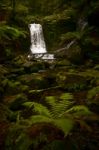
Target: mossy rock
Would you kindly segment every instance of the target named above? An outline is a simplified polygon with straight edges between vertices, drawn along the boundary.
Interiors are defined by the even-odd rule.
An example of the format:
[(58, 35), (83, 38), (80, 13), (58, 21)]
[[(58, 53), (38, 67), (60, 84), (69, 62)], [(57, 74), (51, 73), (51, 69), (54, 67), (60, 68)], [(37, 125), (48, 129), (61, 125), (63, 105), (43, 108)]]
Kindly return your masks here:
[(18, 67), (20, 68), (11, 68), (10, 73), (17, 74), (15, 75), (20, 75), (25, 73), (25, 71), (23, 67)]
[(89, 106), (90, 110), (97, 114), (99, 114), (99, 86), (95, 87), (94, 87), (88, 91), (87, 98), (87, 103)]
[(47, 88), (48, 87), (51, 82), (52, 84), (51, 80), (50, 82), (46, 74), (45, 77), (43, 74), (39, 73), (34, 73), (30, 75), (29, 74), (20, 76), (18, 79), (21, 83), (26, 85), (30, 86), (31, 89), (40, 89)]
[(86, 79), (83, 77), (82, 76), (71, 73), (69, 74), (61, 72), (58, 74), (57, 75), (56, 79), (58, 84), (64, 89), (68, 90), (69, 91), (78, 91), (83, 90), (89, 87), (88, 86), (87, 84), (88, 84)]
[(2, 84), (5, 90), (5, 95), (10, 95), (17, 94), (23, 91), (23, 92), (28, 90), (28, 86), (22, 85), (21, 82), (13, 80), (12, 81), (8, 79), (6, 79), (2, 81)]
[(0, 65), (0, 69), (1, 75), (7, 75), (9, 72), (8, 68), (2, 65)]
[(35, 73), (40, 71), (41, 70), (45, 70), (45, 66), (46, 67), (44, 62), (40, 61), (36, 62), (38, 61), (34, 62), (36, 61), (32, 62), (34, 61), (30, 61), (26, 63), (23, 65), (23, 66), (25, 70), (26, 73)]
[[(32, 148), (33, 149), (40, 149), (46, 146), (44, 145), (47, 144), (50, 142), (55, 141), (53, 140), (63, 139), (63, 135), (64, 136), (61, 130), (60, 130), (51, 124), (45, 123), (36, 124), (31, 126), (27, 125), (23, 125), (16, 123), (18, 124), (11, 125), (7, 133), (7, 135), (5, 139), (5, 149), (10, 150), (10, 149), (19, 150), (28, 150)], [(52, 132), (49, 132), (50, 131)]]
[[(66, 66), (67, 67), (71, 66), (71, 65), (70, 61), (64, 58), (62, 59), (56, 60), (54, 64), (54, 67), (61, 67)], [(60, 57), (60, 56), (59, 55), (59, 57)]]
[(12, 65), (15, 67), (19, 67), (25, 63), (27, 62), (27, 60), (26, 56), (22, 55), (18, 55), (20, 56), (16, 56), (12, 61)]
[(73, 45), (68, 49), (66, 51), (66, 56), (72, 63), (77, 64), (81, 64), (83, 61), (83, 56), (81, 48), (80, 49), (79, 45)]
[[(32, 142), (28, 136), (26, 134), (26, 130), (28, 126), (24, 125), (21, 125), (17, 123), (12, 125), (11, 125), (8, 131), (5, 141), (5, 149), (9, 149), (7, 150), (13, 149), (18, 150), (16, 149), (20, 150), (25, 149), (23, 150), (28, 150), (30, 146), (32, 143)], [(17, 142), (14, 142), (15, 141)]]
[(0, 122), (3, 121), (9, 121), (12, 117), (13, 116), (13, 112), (8, 108), (9, 107), (3, 104), (0, 104)]
[(8, 97), (8, 100), (6, 97), (6, 101), (5, 99), (6, 103), (8, 103), (9, 108), (12, 110), (18, 110), (22, 109), (22, 104), (27, 101), (28, 101), (27, 96), (25, 94), (21, 93), (22, 94), (19, 94)]
[(88, 96), (87, 94), (88, 102), (89, 104), (93, 104), (91, 103), (96, 104), (98, 104), (99, 106), (99, 86), (95, 87), (94, 87), (88, 91)]

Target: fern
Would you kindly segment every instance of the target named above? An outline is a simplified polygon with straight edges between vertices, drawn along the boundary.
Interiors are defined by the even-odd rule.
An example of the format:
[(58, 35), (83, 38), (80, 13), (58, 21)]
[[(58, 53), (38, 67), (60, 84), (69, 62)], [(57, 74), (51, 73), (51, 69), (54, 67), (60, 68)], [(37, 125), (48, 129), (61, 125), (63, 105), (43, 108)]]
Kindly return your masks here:
[(47, 104), (51, 105), (49, 110), (46, 106), (43, 106), (42, 104), (34, 102), (25, 102), (24, 105), (25, 107), (32, 108), (33, 111), (37, 113), (37, 115), (34, 115), (30, 117), (31, 122), (34, 123), (38, 123), (42, 122), (51, 123), (59, 128), (66, 134), (68, 134), (72, 128), (73, 127), (73, 123), (74, 123), (72, 119), (68, 118), (66, 118), (63, 116), (62, 115), (65, 110), (67, 110), (67, 108), (71, 106), (72, 103), (73, 105), (73, 102), (69, 101), (73, 98), (71, 94), (67, 93), (60, 95), (60, 101), (58, 102), (57, 98), (53, 96), (48, 96), (46, 99)]
[(43, 115), (34, 115), (30, 117), (31, 122), (34, 123), (46, 122), (47, 123), (55, 121), (51, 118), (47, 117)]
[(78, 106), (74, 106), (65, 112), (66, 113), (68, 113), (76, 117), (78, 117), (81, 116), (79, 117), (84, 116), (88, 116), (93, 114), (86, 106), (82, 105), (76, 105)]
[[(24, 105), (25, 107), (32, 108), (32, 110), (37, 114), (30, 117), (31, 124), (32, 123), (38, 123), (42, 122), (51, 123), (56, 126), (63, 131), (66, 136), (69, 132), (70, 132), (73, 127), (73, 126), (76, 121), (78, 122), (78, 118), (82, 117), (83, 116), (87, 116), (92, 115), (92, 113), (87, 107), (83, 105), (73, 106), (74, 102), (72, 101), (73, 97), (70, 93), (64, 93), (58, 98), (54, 96), (50, 96), (46, 97), (46, 102), (50, 107), (45, 106), (39, 103), (33, 102), (25, 102)], [(79, 122), (81, 123), (80, 120)]]
[(54, 126), (55, 125), (64, 132), (65, 136), (68, 134), (69, 134), (69, 133), (73, 127), (74, 123), (73, 120), (72, 120), (69, 118), (58, 118), (60, 119), (55, 119), (53, 122)]
[(25, 102), (24, 105), (25, 106), (30, 108), (33, 107), (33, 111), (40, 115), (51, 117), (50, 111), (47, 109), (47, 107), (39, 103), (33, 102)]
[(13, 39), (14, 40), (19, 38), (20, 37), (24, 37), (25, 39), (26, 35), (26, 32), (13, 27), (11, 27), (7, 25), (0, 25), (0, 40), (4, 39), (9, 40)]
[(99, 86), (97, 86), (88, 91), (88, 95), (87, 96), (88, 100), (88, 104), (98, 104), (99, 105), (98, 97), (99, 91)]
[(54, 97), (50, 96), (46, 98), (46, 102), (51, 106), (51, 112), (53, 117), (56, 118), (58, 117), (56, 116), (60, 117), (64, 112), (65, 111), (73, 104), (73, 102), (69, 100), (73, 99), (73, 96), (69, 93), (65, 93), (60, 96), (60, 101), (56, 101), (58, 100)]

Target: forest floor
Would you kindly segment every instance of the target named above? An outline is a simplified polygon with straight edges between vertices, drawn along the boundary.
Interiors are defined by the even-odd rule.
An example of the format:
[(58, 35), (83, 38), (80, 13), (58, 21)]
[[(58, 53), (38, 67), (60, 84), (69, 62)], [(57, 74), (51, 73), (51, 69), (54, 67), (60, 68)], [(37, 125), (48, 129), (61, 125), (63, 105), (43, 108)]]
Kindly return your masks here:
[[(62, 60), (59, 61), (55, 60), (54, 62), (36, 61), (28, 61), (26, 57), (25, 60), (23, 56), (19, 56), (13, 60), (0, 65), (0, 73), (1, 71), (0, 80), (0, 100), (1, 98), (0, 107), (0, 126), (1, 130), (0, 135), (0, 149), (10, 150), (14, 149), (17, 150), (21, 150), (25, 147), (26, 150), (33, 148), (37, 150), (49, 149), (58, 150), (63, 146), (63, 150), (67, 149), (72, 150), (98, 150), (99, 146), (99, 64), (94, 65), (92, 64), (88, 66), (80, 65), (82, 66), (73, 65), (66, 63), (62, 64)], [(83, 115), (80, 115), (80, 117), (76, 116), (76, 113), (73, 114), (76, 121), (76, 123), (71, 131), (65, 136), (61, 130), (49, 123), (44, 125), (44, 119), (42, 123), (33, 124), (29, 124), (29, 118), (36, 114), (30, 109), (32, 107), (26, 108), (22, 105), (26, 102), (34, 102), (39, 103), (43, 105), (47, 105), (45, 101), (46, 97), (52, 97), (56, 98), (59, 103), (60, 101), (60, 97), (65, 93), (70, 93), (73, 97), (73, 101), (74, 105), (83, 107), (80, 113), (84, 111)], [(88, 116), (85, 106), (93, 114)], [(35, 142), (28, 140), (27, 135)], [(56, 147), (52, 148), (53, 147), (53, 142), (56, 142)], [(44, 129), (48, 132), (46, 134)], [(42, 137), (40, 140), (40, 133)], [(45, 134), (48, 138), (46, 140)], [(52, 145), (50, 148), (50, 142)]]

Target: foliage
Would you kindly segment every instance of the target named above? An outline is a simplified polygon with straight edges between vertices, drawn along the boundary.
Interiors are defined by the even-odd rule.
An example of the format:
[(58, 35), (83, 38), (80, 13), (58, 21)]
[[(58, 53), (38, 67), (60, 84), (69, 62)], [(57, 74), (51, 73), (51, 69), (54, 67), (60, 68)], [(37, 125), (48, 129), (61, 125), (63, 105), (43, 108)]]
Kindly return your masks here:
[(11, 120), (12, 119), (14, 114), (13, 113), (6, 105), (2, 104), (0, 104), (0, 121), (4, 121)]
[(93, 114), (86, 106), (82, 105), (76, 105), (78, 106), (74, 106), (70, 109), (66, 111), (68, 112), (65, 113), (70, 113), (71, 114), (75, 117), (78, 117), (81, 116), (79, 117), (83, 116), (81, 117), (86, 116), (87, 117), (88, 116), (92, 114)]
[(92, 99), (95, 95), (99, 93), (99, 86), (95, 87), (88, 91), (88, 99)]
[(72, 128), (73, 123), (72, 120), (71, 120), (68, 118), (61, 118), (61, 116), (65, 109), (69, 107), (69, 106), (73, 103), (69, 101), (71, 98), (72, 100), (72, 98), (71, 94), (65, 94), (61, 96), (60, 99), (61, 101), (61, 99), (64, 101), (57, 102), (57, 100), (53, 97), (47, 97), (46, 102), (51, 106), (51, 110), (41, 104), (34, 102), (27, 102), (23, 104), (28, 107), (34, 106), (33, 109), (33, 111), (37, 113), (37, 115), (35, 115), (30, 118), (32, 122), (32, 123), (43, 122), (50, 122), (60, 128), (65, 134), (69, 132)]
[(64, 34), (62, 34), (61, 39), (62, 41), (66, 40), (64, 41), (68, 40), (67, 41), (75, 39), (80, 39), (81, 36), (79, 32), (68, 32)]
[(33, 143), (32, 142), (26, 134), (26, 126), (17, 124), (13, 125), (12, 125), (9, 130), (9, 133), (6, 139), (5, 146), (5, 150), (13, 150), (11, 149), (18, 150), (16, 149), (20, 150), (24, 150), (22, 149), (27, 150), (28, 150), (29, 146)]
[(25, 102), (24, 105), (25, 106), (30, 108), (33, 107), (33, 110), (38, 113), (38, 114), (43, 116), (43, 115), (47, 117), (51, 116), (50, 115), (50, 114), (49, 110), (45, 107), (47, 106), (43, 106), (42, 104), (34, 102)]
[(65, 135), (69, 134), (69, 133), (73, 127), (74, 123), (76, 122), (76, 118), (80, 118), (82, 116), (87, 116), (92, 114), (86, 106), (80, 105), (76, 106), (72, 106), (73, 104), (73, 100), (72, 102), (73, 96), (69, 93), (63, 93), (59, 98), (52, 96), (50, 96), (46, 97), (46, 102), (49, 106), (48, 107), (38, 103), (34, 102), (27, 102), (23, 104), (24, 106), (28, 108), (32, 108), (33, 112), (37, 113), (29, 118), (33, 124), (42, 122), (51, 123), (56, 126), (63, 131)]
[(0, 40), (4, 39), (9, 40), (14, 40), (19, 38), (20, 37), (24, 37), (25, 39), (26, 35), (26, 32), (24, 31), (22, 31), (16, 28), (6, 25), (0, 25)]
[(95, 87), (88, 91), (88, 95), (87, 96), (88, 100), (88, 104), (93, 104), (91, 103), (95, 104), (99, 104), (99, 100), (98, 102), (99, 98), (99, 86), (98, 86), (96, 87)]

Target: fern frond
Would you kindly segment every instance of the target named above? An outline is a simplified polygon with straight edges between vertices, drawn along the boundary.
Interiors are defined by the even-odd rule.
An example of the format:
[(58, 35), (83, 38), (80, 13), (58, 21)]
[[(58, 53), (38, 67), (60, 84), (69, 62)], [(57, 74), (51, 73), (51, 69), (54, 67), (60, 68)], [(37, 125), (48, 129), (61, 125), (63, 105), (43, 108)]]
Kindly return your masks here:
[(39, 103), (33, 102), (25, 102), (24, 105), (25, 106), (29, 108), (32, 108), (34, 112), (38, 113), (37, 114), (46, 116), (51, 117), (51, 114), (47, 107)]
[(46, 122), (47, 123), (52, 122), (52, 119), (43, 115), (34, 115), (30, 117), (30, 119), (31, 123), (35, 123)]
[(94, 114), (88, 109), (89, 108), (83, 105), (77, 105), (79, 106), (74, 106), (65, 112), (66, 113), (73, 114), (73, 116), (77, 117), (78, 115), (78, 117), (82, 116), (86, 116)]
[(52, 96), (48, 97), (47, 97), (46, 101), (49, 105), (50, 103), (51, 109), (51, 114), (53, 117), (54, 118), (58, 118), (58, 117), (62, 115), (60, 114), (62, 114), (74, 103), (70, 100), (74, 98), (73, 97), (70, 93), (65, 93), (61, 95), (59, 101), (54, 98), (56, 97), (50, 97)]
[(7, 25), (3, 24), (5, 25), (0, 25), (0, 39), (4, 38), (9, 40), (12, 39), (16, 39), (20, 37), (24, 37), (25, 39), (26, 35), (26, 32), (22, 30), (16, 29), (18, 28), (11, 27)]
[(73, 127), (74, 123), (73, 120), (66, 118), (62, 118), (64, 119), (55, 119), (53, 123), (55, 124), (53, 125), (55, 125), (64, 132), (65, 136), (66, 135), (70, 132)]
[(70, 93), (65, 93), (61, 95), (60, 98), (60, 99), (65, 100), (69, 100), (73, 99), (73, 95)]
[(70, 132), (73, 127), (74, 123), (71, 119), (65, 118), (67, 119), (63, 118), (65, 119), (54, 119), (46, 117), (42, 115), (35, 115), (30, 118), (31, 123), (34, 123), (32, 124), (37, 123), (43, 123), (41, 122), (48, 123), (52, 123), (53, 124), (64, 132), (65, 136), (66, 135)]
[(26, 102), (22, 104), (24, 105), (23, 106), (30, 108), (33, 106), (33, 102)]
[(56, 104), (56, 100), (55, 96), (47, 96), (45, 100), (47, 103), (48, 104), (52, 107), (53, 105), (53, 108)]

